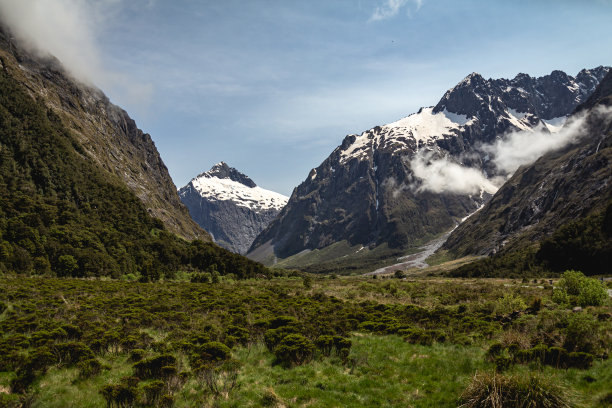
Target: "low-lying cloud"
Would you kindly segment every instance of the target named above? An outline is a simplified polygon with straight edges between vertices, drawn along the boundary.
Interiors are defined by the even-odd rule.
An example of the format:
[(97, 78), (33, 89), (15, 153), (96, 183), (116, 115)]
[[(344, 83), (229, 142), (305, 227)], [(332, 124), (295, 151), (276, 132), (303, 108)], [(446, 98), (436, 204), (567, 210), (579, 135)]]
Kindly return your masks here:
[(584, 133), (585, 120), (586, 114), (571, 118), (559, 132), (553, 133), (549, 132), (545, 127), (538, 128), (533, 131), (517, 131), (509, 133), (492, 144), (482, 146), (481, 150), (489, 154), (498, 172), (510, 176), (521, 166), (531, 164), (544, 154), (561, 148), (579, 139)]
[(483, 172), (475, 168), (467, 167), (452, 161), (448, 157), (434, 158), (431, 152), (418, 151), (410, 162), (411, 167), (415, 177), (421, 181), (420, 185), (417, 187), (417, 191), (430, 191), (436, 193), (440, 193), (475, 194), (483, 191), (492, 194), (496, 192), (499, 186), (485, 176)]
[(480, 146), (479, 150), (488, 155), (495, 167), (497, 176), (488, 178), (481, 170), (463, 165), (452, 160), (448, 157), (434, 157), (433, 152), (418, 151), (409, 162), (415, 177), (420, 183), (412, 185), (418, 191), (430, 191), (436, 193), (474, 194), (480, 192), (495, 193), (500, 186), (521, 166), (531, 164), (546, 153), (560, 149), (572, 143), (577, 142), (588, 133), (587, 121), (595, 117), (600, 120), (605, 120), (604, 126), (608, 126), (612, 118), (612, 108), (599, 106), (585, 114), (573, 115), (559, 132), (551, 133), (543, 126), (531, 131), (522, 131), (510, 132), (494, 143)]
[(0, 0), (0, 19), (2, 23), (20, 43), (31, 51), (44, 55), (50, 54), (59, 59), (70, 74), (78, 80), (87, 84), (99, 86), (103, 89), (113, 89), (120, 98), (128, 102), (139, 103), (145, 102), (152, 94), (152, 85), (139, 83), (118, 72), (113, 72), (104, 66), (102, 54), (97, 39), (101, 34), (108, 19), (122, 8), (125, 0), (100, 0), (96, 1), (80, 0)]

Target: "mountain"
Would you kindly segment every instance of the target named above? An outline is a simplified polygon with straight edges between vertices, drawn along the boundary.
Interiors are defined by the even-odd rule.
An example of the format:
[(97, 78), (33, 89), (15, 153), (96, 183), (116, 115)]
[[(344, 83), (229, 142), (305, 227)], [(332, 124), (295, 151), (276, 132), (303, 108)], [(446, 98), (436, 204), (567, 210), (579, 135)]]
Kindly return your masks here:
[[(463, 223), (450, 235), (444, 247), (456, 256), (471, 254), (487, 255), (504, 252), (508, 253), (544, 240), (567, 225), (572, 225), (574, 230), (582, 228), (576, 223), (593, 215), (604, 213), (612, 201), (612, 73), (608, 73), (590, 98), (578, 107), (571, 119), (580, 121), (581, 126), (577, 128), (575, 142), (562, 149), (546, 154), (531, 165), (520, 168), (499, 190), (481, 210)], [(597, 244), (612, 249), (612, 236)], [(592, 238), (576, 236), (573, 246)], [(587, 234), (592, 236), (596, 233), (592, 230)]]
[(287, 202), (288, 197), (259, 187), (247, 176), (223, 162), (213, 166), (210, 170), (195, 177), (185, 186), (179, 190), (180, 199), (187, 207), (192, 217), (199, 225), (210, 233), (218, 244), (232, 251), (242, 254), (246, 253), (255, 238), (278, 214)]
[(483, 146), (491, 144), (510, 131), (556, 132), (576, 106), (586, 101), (608, 71), (608, 66), (582, 70), (574, 78), (558, 70), (538, 79), (522, 73), (511, 79), (486, 79), (474, 72), (444, 94), (436, 106), (421, 109), (416, 113), (393, 123), (375, 127), (360, 134), (348, 135), (320, 166), (312, 170), (304, 182), (295, 189), (287, 205), (278, 216), (255, 240), (248, 255), (257, 260), (269, 262), (314, 250), (321, 250), (339, 242), (355, 247), (402, 249), (419, 244), (453, 227), (457, 221), (477, 209), (495, 192), (506, 172), (499, 169)]
[(24, 86), (32, 97), (41, 99), (45, 105), (61, 118), (63, 124), (74, 135), (89, 158), (104, 170), (122, 179), (125, 184), (145, 205), (150, 215), (163, 221), (169, 230), (185, 238), (210, 240), (209, 236), (191, 219), (187, 210), (181, 202), (176, 192), (176, 188), (149, 134), (143, 133), (124, 110), (110, 102), (104, 93), (98, 89), (73, 79), (57, 59), (48, 55), (42, 56), (19, 45), (6, 30), (0, 28), (0, 61), (5, 72), (9, 72), (12, 78)]
[(200, 239), (190, 242), (179, 236), (209, 238), (189, 217), (149, 136), (138, 130), (127, 114), (110, 103), (100, 91), (77, 82), (69, 77), (57, 60), (50, 57), (40, 58), (24, 50), (3, 33), (0, 37), (0, 273), (32, 274), (46, 276), (136, 278), (146, 281), (173, 277), (177, 270), (193, 271), (200, 281), (219, 274), (232, 274), (237, 278), (255, 277), (269, 273), (264, 266)]

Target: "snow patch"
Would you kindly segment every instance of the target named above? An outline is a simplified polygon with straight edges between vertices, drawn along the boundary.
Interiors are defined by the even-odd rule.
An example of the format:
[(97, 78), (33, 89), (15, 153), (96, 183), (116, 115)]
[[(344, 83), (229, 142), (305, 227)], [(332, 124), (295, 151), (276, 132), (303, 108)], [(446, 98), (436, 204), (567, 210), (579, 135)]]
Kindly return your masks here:
[(551, 133), (555, 133), (559, 132), (565, 123), (567, 119), (567, 117), (563, 116), (562, 117), (558, 117), (546, 120), (542, 120), (548, 129)]
[(191, 184), (202, 197), (212, 201), (233, 201), (236, 205), (258, 211), (263, 211), (269, 209), (281, 210), (288, 203), (288, 197), (283, 195), (257, 186), (252, 188), (232, 180), (223, 178), (202, 176), (191, 180)]
[(529, 113), (527, 112), (520, 112), (511, 108), (508, 109), (508, 110), (511, 115), (520, 120), (521, 119), (522, 119)]
[(340, 162), (344, 163), (350, 159), (355, 158), (364, 158), (368, 156), (368, 152), (375, 150), (379, 145), (383, 144), (390, 145), (394, 144), (405, 145), (405, 141), (399, 139), (411, 138), (417, 142), (417, 144), (424, 143), (440, 138), (445, 135), (454, 135), (463, 126), (471, 123), (472, 119), (464, 115), (457, 114), (446, 111), (433, 113), (433, 107), (422, 108), (418, 113), (410, 115), (395, 122), (382, 126), (379, 131), (372, 130), (361, 133), (355, 140), (345, 151), (341, 152)]

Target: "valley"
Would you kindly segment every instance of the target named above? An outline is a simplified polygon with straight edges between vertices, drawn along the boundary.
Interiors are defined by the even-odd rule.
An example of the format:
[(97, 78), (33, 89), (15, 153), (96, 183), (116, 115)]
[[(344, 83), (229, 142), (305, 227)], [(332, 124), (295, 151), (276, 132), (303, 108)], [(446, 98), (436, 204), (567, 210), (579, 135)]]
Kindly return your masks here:
[[(196, 2), (36, 0), (0, 1), (0, 408), (347, 407), (612, 408), (612, 68), (579, 53), (599, 37), (574, 40), (592, 26), (575, 31), (562, 53), (536, 50), (538, 58), (516, 57), (539, 37), (522, 28), (528, 13), (509, 19), (510, 5), (497, 18), (466, 22), (474, 13), (468, 8), (447, 13), (467, 20), (448, 32), (440, 14), (422, 23), (417, 15), (436, 8), (428, 1), (377, 1), (378, 6), (361, 4), (349, 13), (335, 9), (342, 2), (298, 4)], [(522, 45), (512, 60), (491, 56), (484, 48), (448, 45), (484, 23), (504, 24), (516, 21), (516, 33), (490, 42)], [(97, 81), (125, 99), (134, 115), (158, 132), (152, 136), (140, 129), (132, 117), (94, 85)], [(606, 13), (567, 3), (577, 16), (588, 9), (590, 22)], [(475, 46), (497, 30), (470, 34)], [(449, 49), (448, 59), (428, 59), (425, 54)], [(541, 9), (522, 5), (540, 19), (533, 26), (543, 30)], [(551, 71), (555, 55), (574, 62)], [(85, 51), (100, 40), (109, 54)], [(400, 12), (409, 24), (391, 25)], [(606, 44), (589, 52), (599, 55), (611, 48)], [(322, 19), (313, 19), (310, 8), (320, 10)], [(533, 75), (516, 70), (521, 62)], [(242, 170), (265, 183), (264, 189)], [(88, 25), (106, 26), (95, 33)]]

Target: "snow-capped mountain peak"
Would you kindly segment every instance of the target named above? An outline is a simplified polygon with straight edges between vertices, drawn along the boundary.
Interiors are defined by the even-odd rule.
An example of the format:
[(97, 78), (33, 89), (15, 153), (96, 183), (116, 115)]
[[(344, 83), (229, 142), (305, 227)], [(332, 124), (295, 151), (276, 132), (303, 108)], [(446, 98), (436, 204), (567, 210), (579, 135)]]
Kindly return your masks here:
[(225, 162), (220, 162), (212, 167), (209, 171), (203, 173), (191, 180), (190, 184), (198, 193), (202, 197), (210, 200), (219, 201), (233, 201), (236, 205), (248, 208), (255, 211), (262, 211), (270, 209), (281, 210), (288, 201), (288, 197), (278, 193), (258, 187), (250, 178), (234, 168), (230, 167)]
[(253, 240), (278, 214), (288, 201), (288, 197), (278, 193), (258, 187), (249, 177), (221, 161), (208, 171), (200, 174), (179, 190), (179, 196), (188, 209), (193, 219), (202, 227), (210, 233), (218, 244), (237, 253), (246, 253)]

